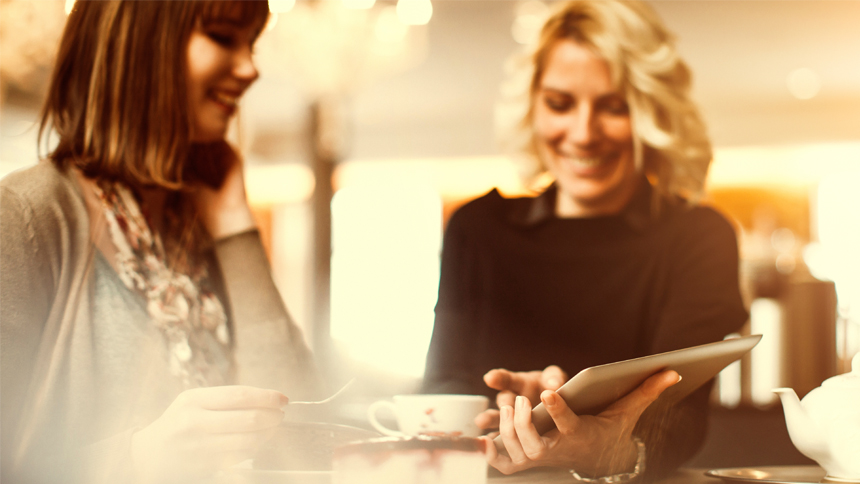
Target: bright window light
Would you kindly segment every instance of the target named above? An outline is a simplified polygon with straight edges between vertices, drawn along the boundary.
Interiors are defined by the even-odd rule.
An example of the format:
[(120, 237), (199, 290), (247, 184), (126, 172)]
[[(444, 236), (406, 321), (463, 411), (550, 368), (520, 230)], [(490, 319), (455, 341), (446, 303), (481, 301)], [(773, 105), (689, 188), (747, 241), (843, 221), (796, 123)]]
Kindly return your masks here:
[(823, 178), (818, 186), (816, 204), (817, 230), (820, 243), (803, 254), (804, 258), (813, 273), (821, 277), (834, 281), (844, 326), (839, 328), (837, 348), (841, 358), (849, 358), (860, 350), (860, 250), (860, 218), (857, 214), (857, 210), (860, 205), (860, 169), (856, 165), (849, 169), (833, 173)]
[(409, 25), (424, 25), (428, 23), (432, 15), (433, 8), (430, 0), (398, 0), (396, 7), (398, 16), (403, 23)]
[(342, 0), (342, 3), (345, 8), (352, 9), (369, 9), (373, 7), (375, 3), (375, 0)]
[[(742, 376), (741, 361), (739, 360), (732, 363), (720, 372), (717, 378), (719, 399), (722, 406), (730, 408), (735, 408), (740, 404), (742, 395)], [(729, 339), (741, 337), (741, 334), (733, 333), (726, 336), (724, 339)]]
[(856, 169), (860, 156), (860, 141), (825, 143), (816, 144), (717, 148), (714, 152), (714, 161), (709, 170), (707, 185), (709, 188), (728, 187), (773, 187), (806, 189), (814, 186), (826, 176)]
[(462, 200), (479, 196), (494, 188), (498, 188), (500, 192), (506, 196), (524, 196), (530, 193), (518, 173), (518, 167), (514, 161), (502, 156), (477, 156), (469, 157), (434, 158), (402, 160), (351, 160), (340, 164), (335, 176), (335, 186), (343, 187), (373, 183), (377, 180), (418, 180), (422, 183), (430, 184), (444, 199)]
[(313, 174), (307, 166), (293, 163), (282, 163), (280, 164), (259, 164), (247, 166), (245, 170), (245, 181), (248, 199), (252, 205), (271, 205), (297, 203), (308, 200), (314, 190), (315, 182)]
[(398, 180), (397, 183), (366, 183), (350, 185), (337, 191), (332, 202), (333, 247), (331, 301), (331, 337), (349, 360), (402, 376), (419, 377), (423, 375), (427, 349), (432, 332), (439, 277), (439, 260), (442, 230), (442, 201), (434, 187), (419, 180)]
[(775, 401), (776, 396), (771, 389), (782, 386), (780, 371), (780, 352), (781, 330), (783, 318), (781, 306), (777, 300), (764, 298), (758, 298), (753, 301), (750, 308), (751, 334), (763, 334), (762, 340), (751, 352), (750, 358), (751, 370), (751, 397), (754, 404), (761, 406), (766, 406)]
[(295, 5), (295, 0), (269, 0), (268, 3), (270, 12), (275, 13), (286, 13), (293, 9)]

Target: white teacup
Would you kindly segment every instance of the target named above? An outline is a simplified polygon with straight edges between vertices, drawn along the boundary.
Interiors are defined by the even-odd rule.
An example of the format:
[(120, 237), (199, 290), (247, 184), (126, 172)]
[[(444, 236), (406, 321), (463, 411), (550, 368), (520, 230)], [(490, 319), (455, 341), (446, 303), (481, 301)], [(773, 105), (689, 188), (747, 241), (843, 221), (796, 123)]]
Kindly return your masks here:
[[(480, 436), (482, 432), (473, 421), (476, 416), (488, 408), (488, 398), (480, 395), (409, 394), (405, 395), (395, 395), (392, 402), (385, 400), (374, 402), (368, 409), (368, 418), (372, 426), (378, 431), (386, 435), (399, 436), (436, 435), (472, 437)], [(383, 407), (390, 408), (394, 414), (400, 431), (388, 428), (379, 423), (377, 416), (378, 410)]]

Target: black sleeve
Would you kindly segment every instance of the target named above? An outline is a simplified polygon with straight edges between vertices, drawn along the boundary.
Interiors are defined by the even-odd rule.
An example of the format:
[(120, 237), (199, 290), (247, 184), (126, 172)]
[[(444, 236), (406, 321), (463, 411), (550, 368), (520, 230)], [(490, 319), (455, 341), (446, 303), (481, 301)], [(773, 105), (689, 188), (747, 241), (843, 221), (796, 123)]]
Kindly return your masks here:
[[(651, 338), (650, 354), (718, 341), (728, 334), (737, 330), (746, 322), (748, 315), (742, 300), (739, 287), (739, 260), (736, 235), (730, 224), (720, 215), (711, 209), (697, 208), (690, 212), (671, 250), (671, 270), (668, 276), (667, 292), (658, 325)], [(710, 392), (714, 382), (710, 382), (672, 408), (654, 408), (647, 411), (637, 426), (637, 435), (642, 436), (648, 450), (647, 471), (649, 478), (656, 478), (672, 471), (695, 454), (703, 443), (707, 429), (707, 420)]]
[(690, 223), (684, 223), (684, 228), (674, 244), (666, 296), (662, 307), (659, 323), (651, 340), (651, 353), (657, 353), (721, 340), (726, 335), (739, 329), (749, 318), (740, 293), (739, 282), (739, 259), (736, 235), (731, 225), (718, 212), (705, 208), (699, 208), (689, 215)]
[(452, 216), (444, 235), (438, 300), (435, 311), (435, 322), (428, 353), (422, 392), (427, 393), (461, 393), (468, 394), (483, 393), (484, 385), (480, 375), (475, 374), (473, 359), (473, 346), (478, 340), (478, 331), (476, 316), (478, 301), (479, 262), (473, 239), (469, 233), (470, 224), (468, 215), (462, 209)]

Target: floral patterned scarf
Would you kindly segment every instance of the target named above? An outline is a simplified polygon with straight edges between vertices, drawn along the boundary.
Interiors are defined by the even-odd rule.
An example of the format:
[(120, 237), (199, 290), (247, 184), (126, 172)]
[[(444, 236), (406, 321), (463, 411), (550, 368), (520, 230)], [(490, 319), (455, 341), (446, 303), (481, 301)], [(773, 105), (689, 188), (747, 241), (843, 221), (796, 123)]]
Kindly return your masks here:
[(185, 275), (169, 267), (162, 241), (158, 234), (152, 232), (131, 190), (122, 184), (101, 181), (94, 184), (96, 194), (101, 202), (112, 242), (116, 249), (116, 265), (119, 277), (127, 288), (142, 295), (146, 300), (148, 313), (152, 322), (162, 333), (169, 357), (169, 367), (172, 374), (181, 379), (185, 388), (217, 385), (227, 383), (230, 368), (216, 355), (229, 353), (230, 338), (225, 310), (217, 296), (203, 286), (208, 275), (205, 264), (194, 264)]

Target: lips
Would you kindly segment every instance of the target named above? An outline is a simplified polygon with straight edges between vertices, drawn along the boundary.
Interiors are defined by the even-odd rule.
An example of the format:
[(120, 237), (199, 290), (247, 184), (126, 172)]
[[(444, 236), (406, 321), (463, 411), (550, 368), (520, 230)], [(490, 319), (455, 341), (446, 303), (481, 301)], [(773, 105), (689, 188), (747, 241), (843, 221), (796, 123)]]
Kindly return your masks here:
[(210, 98), (227, 110), (231, 112), (237, 107), (241, 93), (239, 92), (220, 90), (212, 90), (210, 93)]
[(556, 152), (556, 158), (561, 166), (579, 176), (598, 176), (602, 175), (607, 171), (618, 161), (620, 157), (618, 152), (611, 152), (603, 155), (581, 156), (570, 155)]

